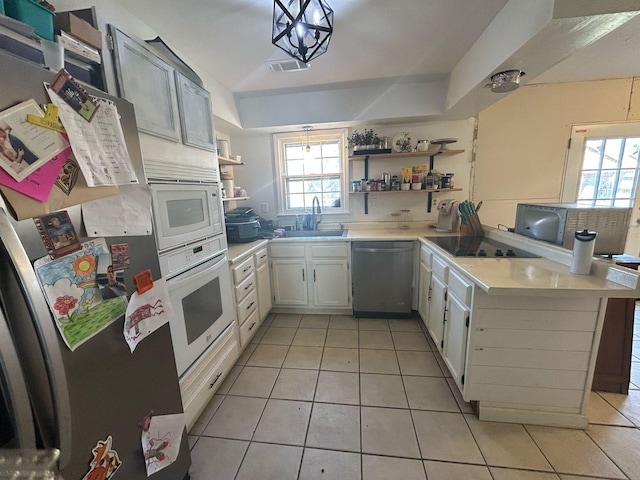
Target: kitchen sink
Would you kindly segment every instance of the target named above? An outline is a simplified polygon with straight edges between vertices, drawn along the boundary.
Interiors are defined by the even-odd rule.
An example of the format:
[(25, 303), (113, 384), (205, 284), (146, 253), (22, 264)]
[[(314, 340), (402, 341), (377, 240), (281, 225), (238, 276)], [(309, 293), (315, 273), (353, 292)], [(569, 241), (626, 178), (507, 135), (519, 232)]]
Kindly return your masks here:
[(282, 237), (285, 238), (297, 238), (320, 237), (346, 237), (348, 230), (336, 229), (334, 230), (307, 230), (285, 231)]

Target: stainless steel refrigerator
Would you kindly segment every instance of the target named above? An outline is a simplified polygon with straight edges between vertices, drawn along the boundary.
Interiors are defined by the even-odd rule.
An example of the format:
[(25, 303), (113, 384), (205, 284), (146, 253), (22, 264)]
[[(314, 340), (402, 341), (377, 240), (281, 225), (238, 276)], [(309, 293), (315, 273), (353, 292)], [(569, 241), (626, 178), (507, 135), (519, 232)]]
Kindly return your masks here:
[[(71, 352), (58, 332), (32, 266), (35, 260), (47, 253), (32, 219), (16, 221), (6, 212), (11, 209), (0, 199), (0, 445), (0, 449), (56, 448), (60, 449), (59, 470), (65, 480), (81, 479), (89, 470), (93, 447), (111, 435), (113, 448), (123, 462), (113, 477), (134, 480), (147, 479), (141, 443), (141, 430), (138, 424), (149, 411), (162, 415), (182, 413), (182, 405), (169, 327), (167, 323), (142, 341), (132, 354), (123, 337), (123, 317), (119, 319)], [(50, 82), (54, 75), (43, 68), (0, 51), (0, 111), (31, 97), (39, 103), (48, 103), (43, 82)], [(146, 236), (106, 237), (107, 243), (128, 243), (130, 261), (124, 279), (129, 295), (133, 292), (133, 275), (150, 268), (154, 279), (161, 278), (154, 235)], [(139, 180), (145, 181), (133, 105), (125, 101), (88, 88), (91, 93), (116, 101), (129, 152)], [(183, 430), (179, 457), (170, 466), (152, 475), (155, 480), (187, 480), (190, 460), (186, 431)], [(67, 209), (78, 236), (87, 239), (81, 223), (80, 206)]]

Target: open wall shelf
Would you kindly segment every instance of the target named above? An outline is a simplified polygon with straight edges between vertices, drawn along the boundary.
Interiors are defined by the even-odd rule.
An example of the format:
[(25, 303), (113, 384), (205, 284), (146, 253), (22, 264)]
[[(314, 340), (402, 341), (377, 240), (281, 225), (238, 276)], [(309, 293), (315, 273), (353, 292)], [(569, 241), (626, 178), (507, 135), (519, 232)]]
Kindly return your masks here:
[[(463, 149), (454, 150), (444, 149), (446, 150), (418, 152), (392, 153), (361, 155), (354, 155), (349, 157), (349, 161), (364, 161), (364, 178), (369, 179), (369, 161), (372, 160), (398, 158), (429, 158), (429, 171), (432, 172), (434, 165), (434, 160), (436, 156), (448, 156), (463, 153)], [(462, 191), (462, 189), (450, 188), (444, 189), (433, 189), (386, 191), (352, 192), (349, 194), (356, 195), (364, 195), (364, 213), (368, 215), (368, 196), (371, 194), (392, 194), (401, 193), (405, 194), (410, 193), (416, 194), (423, 193), (427, 193), (428, 197), (427, 212), (431, 212), (432, 208), (432, 197), (433, 193), (458, 191)]]

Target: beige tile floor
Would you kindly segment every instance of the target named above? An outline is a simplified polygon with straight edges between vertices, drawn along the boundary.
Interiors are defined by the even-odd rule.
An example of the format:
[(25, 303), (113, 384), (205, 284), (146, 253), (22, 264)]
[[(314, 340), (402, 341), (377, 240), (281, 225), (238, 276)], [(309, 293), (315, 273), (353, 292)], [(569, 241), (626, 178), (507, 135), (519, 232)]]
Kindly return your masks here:
[(431, 341), (425, 335), (418, 320), (359, 319), (349, 316), (270, 314), (189, 434), (192, 459), (191, 480), (455, 480), (460, 479), (527, 480), (640, 479), (640, 310), (636, 314), (632, 375), (629, 396), (592, 391), (589, 406), (590, 426), (585, 430), (579, 430), (479, 421), (468, 404), (462, 401)]

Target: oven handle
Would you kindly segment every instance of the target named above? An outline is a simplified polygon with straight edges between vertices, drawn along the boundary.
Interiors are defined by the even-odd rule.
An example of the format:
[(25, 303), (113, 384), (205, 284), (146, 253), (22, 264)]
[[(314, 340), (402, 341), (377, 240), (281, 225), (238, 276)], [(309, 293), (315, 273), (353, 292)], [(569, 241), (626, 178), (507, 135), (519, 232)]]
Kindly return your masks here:
[(219, 270), (223, 267), (227, 268), (228, 262), (228, 258), (225, 251), (217, 256), (209, 259), (173, 277), (166, 282), (169, 290), (173, 290), (188, 282), (192, 282), (196, 277), (204, 274), (209, 275), (211, 274), (213, 270)]

